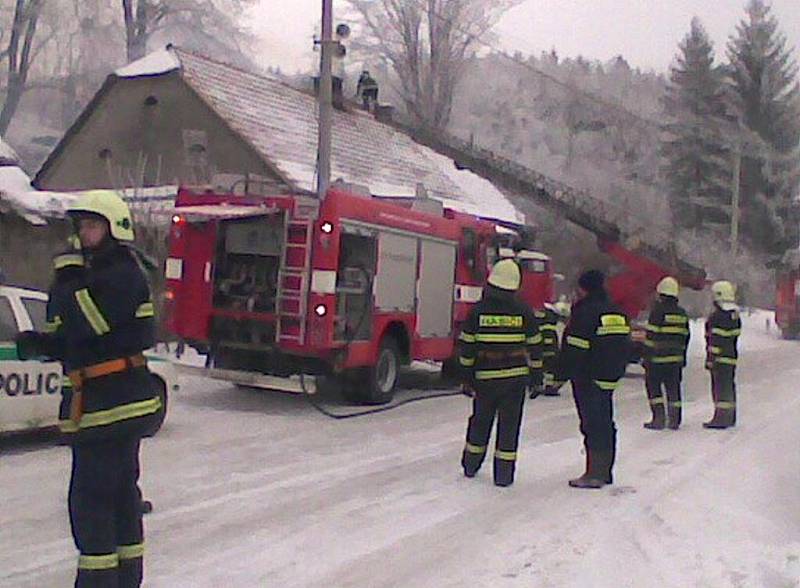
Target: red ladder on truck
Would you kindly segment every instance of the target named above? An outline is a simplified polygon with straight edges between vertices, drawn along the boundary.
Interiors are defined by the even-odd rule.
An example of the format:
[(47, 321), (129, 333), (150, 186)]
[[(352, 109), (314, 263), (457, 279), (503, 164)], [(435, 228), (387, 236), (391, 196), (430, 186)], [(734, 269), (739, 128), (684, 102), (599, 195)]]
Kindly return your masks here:
[(284, 245), (278, 272), (278, 283), (276, 305), (276, 342), (295, 342), (302, 345), (305, 338), (311, 258), (314, 219), (310, 217), (292, 218), (287, 217), (284, 227)]

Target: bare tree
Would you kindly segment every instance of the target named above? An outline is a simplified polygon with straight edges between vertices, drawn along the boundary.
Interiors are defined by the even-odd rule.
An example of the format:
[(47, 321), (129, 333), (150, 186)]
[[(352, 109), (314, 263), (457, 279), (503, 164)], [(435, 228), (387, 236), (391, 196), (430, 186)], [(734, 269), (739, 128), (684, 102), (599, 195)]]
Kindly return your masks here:
[(446, 129), (451, 114), (454, 94), (465, 67), (492, 28), (506, 11), (517, 4), (520, 0), (347, 0), (355, 12), (363, 34), (356, 44), (359, 50), (371, 53), (388, 61), (399, 81), (399, 90), (406, 109), (414, 124), (428, 126), (434, 129)]
[(197, 39), (199, 34), (206, 38), (199, 44), (219, 46), (242, 56), (243, 42), (249, 37), (243, 31), (239, 21), (245, 9), (254, 4), (256, 0), (121, 0), (122, 4), (126, 41), (127, 59), (133, 61), (144, 56), (147, 50), (149, 41), (164, 33), (174, 42), (176, 34), (180, 38)]
[(8, 45), (0, 54), (0, 58), (6, 58), (8, 69), (5, 98), (0, 115), (0, 136), (5, 134), (18, 107), (24, 91), (30, 68), (35, 53), (33, 44), (37, 29), (38, 20), (44, 0), (16, 0), (14, 12), (11, 25)]

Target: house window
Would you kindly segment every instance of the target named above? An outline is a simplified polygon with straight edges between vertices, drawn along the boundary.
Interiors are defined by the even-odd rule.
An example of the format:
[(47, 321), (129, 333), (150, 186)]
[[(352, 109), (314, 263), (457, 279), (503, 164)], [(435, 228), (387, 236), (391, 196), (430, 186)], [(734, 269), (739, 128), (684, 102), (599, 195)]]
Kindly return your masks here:
[(107, 148), (102, 148), (98, 153), (98, 157), (103, 160), (106, 160), (111, 159), (112, 155), (112, 151), (111, 150)]

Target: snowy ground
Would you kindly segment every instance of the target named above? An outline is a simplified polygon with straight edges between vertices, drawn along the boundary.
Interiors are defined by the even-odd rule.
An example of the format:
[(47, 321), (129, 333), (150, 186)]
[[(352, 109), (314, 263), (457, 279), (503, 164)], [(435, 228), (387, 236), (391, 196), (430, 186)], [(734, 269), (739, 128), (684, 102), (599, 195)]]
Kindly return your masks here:
[[(429, 400), (363, 418), (335, 422), (319, 414), (301, 397), (242, 390), (187, 375), (173, 402), (166, 426), (156, 438), (143, 443), (143, 488), (156, 510), (147, 517), (147, 586), (160, 587), (358, 587), (728, 587), (786, 588), (800, 586), (800, 414), (798, 345), (766, 332), (764, 312), (746, 318), (739, 386), (739, 427), (730, 431), (705, 431), (700, 424), (712, 414), (707, 375), (702, 366), (700, 332), (696, 334), (686, 380), (684, 425), (679, 432), (643, 430), (647, 412), (640, 370), (633, 368), (616, 399), (620, 444), (615, 485), (596, 492), (569, 489), (565, 481), (583, 469), (572, 398), (541, 398), (527, 403), (517, 482), (509, 490), (494, 487), (487, 468), (473, 481), (462, 477), (458, 463), (469, 404), (464, 397)], [(12, 447), (0, 455), (0, 587), (70, 586), (75, 556), (69, 533), (64, 501), (70, 460), (65, 447)], [(406, 390), (400, 398), (420, 393)]]

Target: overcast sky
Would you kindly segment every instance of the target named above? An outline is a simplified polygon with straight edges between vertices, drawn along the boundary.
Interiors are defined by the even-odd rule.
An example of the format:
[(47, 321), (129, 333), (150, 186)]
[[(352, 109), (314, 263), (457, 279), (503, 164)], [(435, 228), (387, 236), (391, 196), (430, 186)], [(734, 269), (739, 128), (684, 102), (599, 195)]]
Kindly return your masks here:
[[(507, 14), (495, 29), (502, 48), (536, 54), (554, 47), (561, 56), (582, 56), (604, 61), (621, 53), (633, 67), (666, 71), (676, 52), (678, 43), (688, 31), (691, 18), (696, 15), (700, 18), (714, 41), (718, 57), (723, 57), (726, 40), (743, 16), (746, 0), (527, 0)], [(261, 41), (259, 62), (264, 66), (280, 66), (284, 71), (291, 72), (308, 68), (313, 61), (310, 53), (312, 35), (320, 20), (321, 0), (262, 0), (253, 15), (250, 25)], [(772, 0), (773, 10), (792, 46), (800, 47), (800, 0)], [(345, 5), (342, 0), (334, 0), (334, 12), (342, 13)]]

